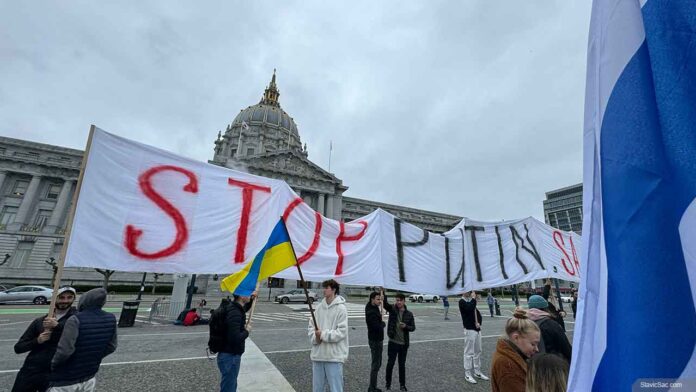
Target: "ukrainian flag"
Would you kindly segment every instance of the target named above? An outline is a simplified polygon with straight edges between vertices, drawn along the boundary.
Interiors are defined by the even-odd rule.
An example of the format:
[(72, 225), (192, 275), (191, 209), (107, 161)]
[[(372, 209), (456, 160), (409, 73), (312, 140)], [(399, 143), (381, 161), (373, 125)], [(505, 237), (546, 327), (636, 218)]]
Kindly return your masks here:
[(280, 219), (274, 228), (264, 248), (241, 270), (224, 278), (221, 282), (221, 289), (242, 296), (250, 296), (252, 292), (256, 289), (257, 282), (265, 279), (283, 270), (296, 265), (297, 261), (294, 251), (291, 244), (289, 235), (283, 219)]

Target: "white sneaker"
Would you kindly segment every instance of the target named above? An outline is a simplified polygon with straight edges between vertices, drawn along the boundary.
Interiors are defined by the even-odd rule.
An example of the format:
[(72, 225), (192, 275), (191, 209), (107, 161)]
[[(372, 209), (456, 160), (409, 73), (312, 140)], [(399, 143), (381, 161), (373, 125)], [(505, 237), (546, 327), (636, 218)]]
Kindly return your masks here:
[(486, 381), (491, 380), (487, 376), (481, 373), (475, 373), (475, 376), (481, 379)]
[(477, 381), (470, 375), (465, 375), (465, 381), (472, 384), (477, 384)]

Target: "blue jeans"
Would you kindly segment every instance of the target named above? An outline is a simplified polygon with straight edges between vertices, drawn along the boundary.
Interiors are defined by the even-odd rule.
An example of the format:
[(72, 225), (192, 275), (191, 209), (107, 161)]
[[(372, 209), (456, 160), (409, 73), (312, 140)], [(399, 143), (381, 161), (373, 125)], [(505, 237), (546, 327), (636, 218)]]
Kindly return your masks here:
[(237, 392), (237, 379), (239, 374), (241, 363), (241, 355), (220, 352), (217, 357), (217, 363), (221, 374), (220, 391), (223, 392)]
[(313, 369), (313, 392), (324, 392), (325, 385), (328, 384), (330, 392), (343, 392), (343, 363), (337, 362), (312, 361)]

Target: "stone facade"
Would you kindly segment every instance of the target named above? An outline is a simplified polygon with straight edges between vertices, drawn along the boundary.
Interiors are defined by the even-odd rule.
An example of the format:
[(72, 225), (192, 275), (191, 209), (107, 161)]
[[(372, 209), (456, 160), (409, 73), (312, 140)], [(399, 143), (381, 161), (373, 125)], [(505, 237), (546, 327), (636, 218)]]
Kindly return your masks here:
[[(0, 136), (0, 263), (5, 262), (0, 267), (0, 284), (38, 284), (49, 285), (54, 269), (45, 261), (58, 260), (62, 248), (67, 220), (79, 174), (83, 151)], [(100, 285), (104, 277), (92, 268), (66, 268), (63, 277), (64, 284)], [(116, 272), (109, 278), (112, 284), (136, 284), (140, 282), (142, 274)], [(171, 277), (161, 276), (157, 283), (171, 283)]]
[[(8, 138), (0, 137), (0, 263), (4, 254), (10, 254), (7, 264), (0, 266), (0, 283), (20, 284), (29, 283), (48, 284), (53, 270), (45, 261), (52, 257), (58, 259), (62, 245), (68, 212), (75, 188), (83, 151)], [(343, 196), (347, 188), (339, 178), (309, 160), (307, 148), (303, 145), (295, 121), (280, 107), (275, 72), (259, 103), (242, 110), (223, 132), (219, 132), (214, 143), (214, 156), (210, 163), (266, 177), (284, 180), (314, 209), (329, 218), (350, 221), (381, 208), (408, 222), (437, 233), (445, 232), (457, 224), (462, 217)], [(66, 268), (63, 283), (98, 284), (103, 280), (102, 275), (89, 268)], [(139, 284), (142, 273), (115, 273), (109, 280), (113, 283)], [(205, 291), (208, 286), (213, 294), (218, 291), (217, 276), (199, 276), (196, 281), (199, 291)], [(162, 276), (158, 282), (171, 284), (172, 276)], [(281, 279), (278, 283), (282, 287), (285, 283)], [(293, 288), (296, 283), (287, 282)]]

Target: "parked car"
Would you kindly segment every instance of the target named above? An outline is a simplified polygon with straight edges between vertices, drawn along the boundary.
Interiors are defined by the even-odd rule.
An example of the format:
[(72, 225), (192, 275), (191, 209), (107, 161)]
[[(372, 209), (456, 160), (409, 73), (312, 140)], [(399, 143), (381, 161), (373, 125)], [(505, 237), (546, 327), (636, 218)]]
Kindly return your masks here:
[(312, 303), (317, 300), (317, 294), (312, 291), (308, 291), (309, 301), (307, 301), (307, 297), (303, 289), (296, 289), (285, 293), (277, 295), (275, 298), (275, 302), (285, 304), (289, 302), (297, 302)]
[(0, 303), (28, 302), (40, 305), (49, 303), (52, 296), (53, 289), (41, 286), (19, 286), (8, 290), (0, 292)]
[(438, 295), (422, 294), (414, 294), (409, 296), (409, 300), (412, 302), (430, 302), (437, 303), (440, 297)]
[(570, 296), (562, 295), (561, 298), (562, 302), (569, 303), (573, 302), (572, 301), (572, 296)]

